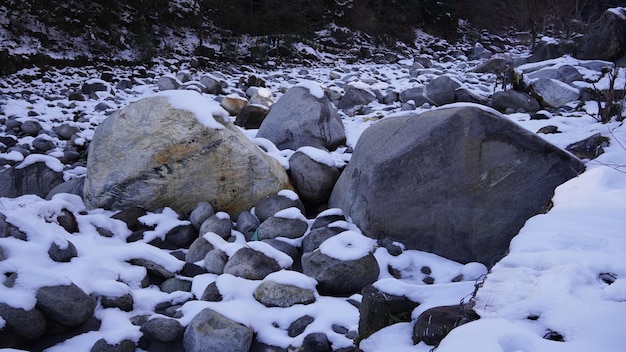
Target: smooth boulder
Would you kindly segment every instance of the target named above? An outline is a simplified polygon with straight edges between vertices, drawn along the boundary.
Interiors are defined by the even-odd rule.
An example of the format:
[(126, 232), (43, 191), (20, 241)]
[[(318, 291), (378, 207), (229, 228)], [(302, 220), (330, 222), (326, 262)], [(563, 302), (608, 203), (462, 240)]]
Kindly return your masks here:
[(183, 340), (185, 351), (190, 352), (218, 351), (223, 352), (234, 352), (249, 351), (254, 333), (252, 329), (228, 318), (219, 313), (208, 308), (205, 308), (196, 315), (185, 329)]
[(464, 263), (477, 261), (489, 266), (508, 250), (509, 242), (529, 218), (546, 210), (557, 186), (584, 171), (584, 165), (576, 158), (517, 125), (494, 110), (476, 105), (465, 104), (429, 111), (421, 114), (409, 113), (403, 116), (381, 120), (364, 131), (349, 163), (336, 184), (329, 201), (329, 207), (341, 208), (367, 236), (382, 239), (387, 237), (405, 244), (407, 248), (427, 251)]
[(304, 146), (312, 146), (329, 150), (333, 150), (345, 143), (346, 137), (343, 124), (334, 106), (324, 94), (322, 88), (312, 83), (308, 86), (295, 86), (287, 91), (272, 107), (269, 113), (260, 126), (256, 137), (271, 140), (280, 150), (287, 149), (295, 150)]
[(226, 212), (234, 216), (243, 211), (251, 208), (260, 200), (283, 189), (291, 189), (291, 184), (283, 167), (253, 144), (239, 129), (226, 119), (227, 113), (213, 102), (192, 91), (169, 91), (133, 103), (111, 115), (98, 126), (89, 148), (88, 167), (84, 190), (85, 204), (93, 208), (121, 209), (131, 206), (141, 206), (148, 210), (153, 210), (168, 206), (181, 213), (191, 212), (200, 201), (207, 201), (217, 210)]

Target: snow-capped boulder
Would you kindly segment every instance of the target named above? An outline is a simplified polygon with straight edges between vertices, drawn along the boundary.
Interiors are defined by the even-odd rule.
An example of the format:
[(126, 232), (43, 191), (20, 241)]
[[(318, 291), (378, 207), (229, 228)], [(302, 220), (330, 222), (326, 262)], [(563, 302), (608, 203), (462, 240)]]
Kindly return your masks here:
[(276, 194), (268, 196), (259, 201), (255, 206), (255, 210), (254, 215), (262, 222), (263, 222), (278, 212), (293, 207), (297, 208), (302, 212), (304, 212), (304, 206), (296, 193), (291, 191), (284, 190), (279, 192)]
[(14, 166), (0, 171), (0, 197), (16, 197), (27, 194), (34, 194), (43, 198), (55, 187), (64, 182), (63, 177), (63, 166), (58, 160), (48, 155), (36, 154), (31, 154)]
[(318, 282), (317, 290), (321, 293), (331, 295), (348, 295), (360, 292), (363, 287), (372, 283), (378, 279), (380, 271), (377, 261), (373, 254), (373, 241), (359, 233), (352, 231), (345, 231), (337, 235), (329, 238), (320, 245), (319, 249), (312, 252), (304, 253), (302, 257), (302, 268), (304, 274), (313, 278)]
[(580, 94), (580, 90), (558, 80), (547, 78), (543, 78), (537, 80), (532, 83), (532, 89), (544, 106), (554, 108), (562, 106), (579, 98)]
[(511, 90), (498, 91), (492, 95), (492, 107), (503, 112), (508, 110), (516, 112), (520, 110), (527, 112), (532, 112), (540, 110), (540, 105), (536, 99), (525, 93), (520, 91), (509, 89)]
[(375, 100), (376, 100), (376, 95), (371, 91), (370, 87), (366, 83), (360, 82), (353, 82), (348, 84), (345, 88), (345, 93), (339, 100), (337, 104), (337, 109), (349, 109), (359, 105), (366, 105)]
[(248, 103), (247, 99), (237, 94), (232, 93), (222, 98), (220, 102), (220, 106), (226, 110), (230, 115), (237, 115)]
[(185, 330), (183, 340), (184, 350), (188, 352), (216, 351), (227, 352), (235, 352), (248, 351), (251, 345), (254, 331), (250, 328), (244, 325), (232, 320), (209, 308), (205, 308), (193, 318)]
[(534, 80), (538, 79), (545, 78), (555, 79), (565, 83), (570, 84), (575, 81), (583, 80), (583, 76), (576, 67), (569, 65), (560, 65), (557, 67), (549, 67), (530, 72), (526, 75), (529, 79)]
[(168, 206), (181, 213), (192, 211), (200, 201), (210, 202), (215, 209), (236, 216), (266, 196), (291, 187), (287, 174), (280, 164), (257, 147), (236, 127), (226, 119), (227, 113), (213, 102), (194, 92), (177, 90), (164, 92), (131, 104), (125, 108), (114, 113), (99, 125), (90, 144), (84, 193), (85, 203), (90, 207), (117, 209), (138, 205), (150, 210)]
[(428, 309), (420, 314), (414, 326), (413, 337), (413, 341), (415, 344), (422, 342), (430, 346), (437, 346), (441, 341), (452, 329), (469, 322), (473, 320), (477, 320), (480, 317), (466, 305), (452, 305), (450, 306), (441, 306)]
[(294, 207), (283, 210), (268, 218), (260, 224), (257, 230), (257, 239), (261, 240), (279, 237), (292, 238), (297, 238), (302, 237), (308, 228), (308, 225), (305, 218), (299, 209)]
[(317, 205), (326, 203), (334, 185), (340, 174), (331, 155), (325, 151), (311, 147), (303, 147), (298, 149), (289, 159), (289, 172), (290, 178), (299, 196), (306, 202)]
[(178, 320), (162, 317), (155, 317), (142, 324), (140, 330), (145, 335), (142, 335), (152, 341), (165, 342), (171, 342), (182, 338), (184, 332), (184, 328)]
[[(315, 302), (315, 281), (309, 278), (305, 278), (314, 283), (308, 287), (302, 287), (301, 285), (297, 285), (280, 281), (275, 281), (271, 278), (277, 274), (285, 274), (285, 272), (276, 272), (278, 273), (268, 275), (258, 287), (254, 290), (254, 298), (267, 307), (280, 307), (285, 308), (290, 307), (296, 304), (309, 304)], [(304, 276), (296, 272), (288, 272), (291, 274)]]
[(599, 59), (597, 60), (615, 61), (626, 55), (626, 7), (615, 8), (607, 9), (585, 36), (577, 54), (580, 59), (589, 60)]
[(291, 88), (275, 103), (261, 125), (256, 137), (269, 139), (280, 149), (290, 149), (295, 150), (303, 146), (311, 146), (333, 150), (345, 143), (346, 137), (343, 124), (334, 106), (325, 95), (322, 89), (317, 83), (307, 82)]
[(260, 280), (264, 278), (270, 273), (278, 271), (281, 267), (275, 259), (268, 256), (264, 253), (248, 247), (243, 247), (235, 252), (228, 260), (224, 268), (224, 273), (239, 277), (245, 278), (251, 280)]
[(476, 105), (463, 104), (434, 110), (417, 115), (413, 113), (380, 121), (370, 127), (362, 134), (349, 164), (340, 177), (330, 197), (329, 206), (341, 208), (366, 235), (375, 238), (390, 238), (403, 243), (409, 248), (424, 250), (461, 262), (477, 261), (489, 266), (508, 249), (510, 240), (530, 217), (546, 210), (556, 186), (584, 171), (584, 165), (577, 159), (512, 122), (493, 110)]
[(398, 322), (411, 322), (411, 312), (421, 303), (410, 301), (406, 296), (392, 294), (382, 291), (373, 285), (366, 285), (361, 292), (362, 298), (359, 308), (359, 340), (363, 340), (383, 328)]

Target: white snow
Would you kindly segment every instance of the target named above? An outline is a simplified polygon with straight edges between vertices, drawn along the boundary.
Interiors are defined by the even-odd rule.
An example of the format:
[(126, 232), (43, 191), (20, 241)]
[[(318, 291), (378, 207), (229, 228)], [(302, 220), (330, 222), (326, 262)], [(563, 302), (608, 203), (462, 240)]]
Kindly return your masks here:
[(305, 146), (297, 149), (297, 152), (303, 153), (316, 162), (320, 164), (329, 166), (330, 167), (335, 167), (335, 161), (331, 154), (324, 150), (317, 148), (309, 146)]
[(297, 87), (302, 87), (308, 89), (310, 94), (317, 98), (318, 99), (322, 99), (324, 96), (324, 91), (322, 87), (318, 82), (305, 80), (295, 85)]
[(280, 270), (280, 271), (272, 273), (266, 276), (262, 281), (270, 281), (275, 282), (280, 284), (284, 284), (291, 285), (306, 289), (314, 290), (316, 289), (317, 281), (310, 277), (298, 272), (290, 270)]
[(206, 98), (194, 91), (186, 90), (166, 90), (155, 94), (155, 96), (162, 96), (167, 98), (171, 106), (175, 108), (192, 112), (196, 117), (199, 123), (211, 129), (223, 129), (224, 125), (215, 120), (215, 116), (225, 119), (229, 116), (228, 112), (221, 107), (217, 102), (206, 99)]
[(23, 161), (16, 166), (16, 169), (21, 169), (39, 162), (45, 163), (46, 166), (50, 169), (57, 172), (62, 172), (65, 166), (56, 158), (48, 155), (40, 154), (29, 154)]
[(299, 197), (295, 191), (285, 189), (278, 192), (277, 195), (282, 196), (289, 199), (293, 201), (297, 201), (299, 198)]
[(306, 222), (307, 219), (304, 216), (299, 208), (295, 207), (291, 207), (279, 211), (274, 214), (275, 217), (290, 219), (301, 220)]
[(346, 261), (357, 260), (368, 255), (373, 252), (376, 241), (363, 235), (360, 233), (353, 231), (345, 231), (326, 240), (319, 246), (320, 253), (339, 260)]

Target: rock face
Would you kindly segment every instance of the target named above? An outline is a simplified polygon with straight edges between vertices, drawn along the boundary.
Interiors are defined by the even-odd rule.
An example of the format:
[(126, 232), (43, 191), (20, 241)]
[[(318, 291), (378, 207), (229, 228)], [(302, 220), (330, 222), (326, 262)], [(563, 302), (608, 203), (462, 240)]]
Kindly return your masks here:
[(567, 84), (554, 79), (546, 78), (541, 78), (532, 83), (532, 88), (534, 93), (539, 97), (542, 104), (548, 107), (556, 108), (578, 99), (580, 94), (579, 90)]
[[(172, 91), (136, 102), (113, 114), (98, 126), (90, 146), (88, 161), (88, 172), (84, 190), (85, 202), (88, 206), (115, 209), (138, 205), (150, 210), (168, 206), (180, 212), (190, 212), (200, 201), (208, 201), (217, 210), (225, 211), (234, 216), (247, 209), (266, 196), (291, 187), (287, 174), (277, 161), (266, 155), (233, 125), (220, 118), (226, 113), (193, 91)], [(186, 103), (194, 107), (176, 108)], [(207, 116), (213, 110), (215, 118)], [(193, 109), (201, 114), (194, 114)]]
[(579, 49), (578, 57), (585, 60), (596, 59), (610, 61), (614, 61), (626, 55), (626, 8), (613, 8), (606, 11), (598, 20), (588, 34), (584, 37), (583, 42)]
[(257, 134), (258, 138), (265, 138), (271, 141), (280, 149), (290, 149), (295, 150), (304, 146), (311, 146), (333, 150), (345, 142), (346, 138), (342, 122), (333, 105), (318, 86), (319, 94), (314, 95), (308, 87), (296, 86), (287, 91), (272, 107), (269, 113), (262, 123)]
[(196, 315), (191, 321), (187, 327), (184, 334), (184, 347), (186, 352), (218, 351), (225, 352), (234, 352), (249, 351), (252, 342), (253, 330), (226, 317), (208, 308), (206, 308)]
[(340, 177), (330, 197), (329, 206), (341, 208), (367, 236), (381, 239), (387, 237), (403, 243), (409, 248), (427, 251), (461, 262), (478, 261), (488, 266), (508, 249), (510, 239), (515, 236), (528, 218), (544, 211), (550, 200), (556, 187), (584, 170), (583, 164), (577, 159), (515, 124), (494, 111), (476, 106), (461, 106), (430, 111), (419, 115), (414, 114), (382, 120), (366, 130), (361, 137), (349, 164)]

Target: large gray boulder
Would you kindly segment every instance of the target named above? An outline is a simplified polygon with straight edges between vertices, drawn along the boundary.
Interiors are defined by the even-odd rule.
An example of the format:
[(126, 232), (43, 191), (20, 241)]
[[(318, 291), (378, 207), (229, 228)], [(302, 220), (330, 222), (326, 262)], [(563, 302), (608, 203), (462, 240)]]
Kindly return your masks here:
[(360, 138), (350, 162), (340, 177), (330, 197), (329, 206), (341, 208), (367, 236), (381, 239), (388, 237), (403, 243), (409, 248), (428, 251), (463, 263), (477, 261), (489, 266), (501, 255), (506, 253), (511, 238), (516, 235), (527, 219), (546, 210), (556, 187), (584, 170), (583, 164), (576, 158), (520, 127), (495, 111), (484, 107), (464, 105), (438, 109), (421, 114), (409, 113), (403, 116), (381, 120), (366, 130)]
[(253, 333), (252, 329), (228, 318), (219, 313), (208, 308), (205, 308), (193, 318), (185, 330), (183, 341), (185, 351), (190, 352), (221, 351), (219, 352), (236, 352), (249, 351), (252, 343)]
[(44, 315), (47, 318), (69, 327), (76, 327), (84, 323), (93, 315), (97, 300), (86, 293), (73, 283), (69, 285), (63, 285), (42, 287), (38, 289), (36, 294), (37, 302), (36, 306)]
[[(50, 168), (45, 162), (37, 162), (31, 163), (26, 160), (16, 166), (4, 169), (0, 173), (0, 197), (10, 197), (12, 198), (27, 194), (34, 194), (43, 198), (54, 188), (64, 182), (62, 168), (64, 167), (58, 161), (54, 164), (54, 168)], [(53, 157), (44, 156), (51, 159)], [(35, 158), (35, 155), (30, 156)], [(57, 168), (57, 163), (60, 168)]]
[(492, 107), (500, 111), (512, 110), (515, 111), (521, 110), (525, 112), (534, 112), (540, 110), (540, 105), (537, 100), (526, 93), (514, 90), (508, 90), (504, 91), (499, 91), (493, 94), (492, 99)]
[(626, 55), (626, 8), (613, 8), (605, 11), (583, 39), (577, 54), (578, 58), (586, 60), (591, 60), (596, 59), (610, 61), (615, 61)]
[(295, 86), (287, 91), (272, 107), (269, 113), (260, 126), (256, 137), (267, 139), (271, 141), (280, 149), (290, 149), (295, 150), (304, 146), (311, 146), (333, 150), (345, 143), (346, 137), (342, 122), (334, 106), (324, 94), (320, 87)]
[(532, 83), (532, 87), (533, 91), (539, 98), (543, 106), (555, 108), (562, 106), (579, 98), (580, 94), (580, 90), (558, 80), (547, 78), (541, 78)]
[(89, 148), (88, 168), (84, 191), (85, 202), (89, 207), (113, 209), (121, 209), (130, 206), (141, 206), (148, 210), (153, 210), (168, 206), (182, 213), (191, 212), (200, 201), (207, 201), (217, 210), (224, 211), (234, 216), (243, 210), (250, 209), (260, 200), (283, 189), (291, 189), (291, 184), (285, 171), (277, 161), (264, 153), (235, 126), (226, 120), (226, 112), (214, 103), (191, 91), (169, 91), (133, 103), (111, 115), (98, 126)]

